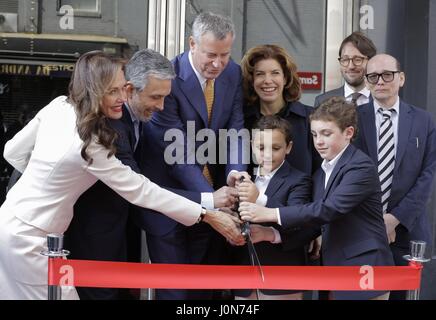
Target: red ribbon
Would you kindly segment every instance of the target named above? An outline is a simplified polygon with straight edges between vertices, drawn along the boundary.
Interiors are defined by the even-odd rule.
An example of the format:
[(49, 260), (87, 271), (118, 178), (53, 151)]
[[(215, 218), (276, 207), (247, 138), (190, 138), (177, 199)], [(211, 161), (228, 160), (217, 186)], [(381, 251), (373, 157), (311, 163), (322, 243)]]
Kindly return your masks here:
[(422, 267), (411, 266), (407, 267), (319, 267), (277, 266), (263, 266), (264, 282), (257, 267), (245, 266), (179, 265), (122, 263), (116, 262), (84, 261), (54, 259), (49, 259), (49, 271), (48, 284), (83, 287), (118, 288), (196, 289), (271, 289), (316, 290), (354, 291), (369, 290), (416, 290), (420, 288)]

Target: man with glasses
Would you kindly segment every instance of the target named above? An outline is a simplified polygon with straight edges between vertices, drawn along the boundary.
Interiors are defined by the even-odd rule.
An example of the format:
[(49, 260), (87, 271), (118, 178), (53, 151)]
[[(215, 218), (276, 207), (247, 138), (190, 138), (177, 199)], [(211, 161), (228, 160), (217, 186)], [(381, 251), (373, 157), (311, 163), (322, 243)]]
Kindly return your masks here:
[[(388, 238), (396, 265), (401, 266), (408, 265), (403, 256), (409, 254), (409, 244), (411, 240), (421, 240), (430, 243), (431, 239), (431, 230), (426, 211), (426, 207), (430, 198), (436, 164), (436, 130), (430, 114), (423, 110), (408, 104), (399, 98), (399, 92), (405, 82), (405, 76), (397, 59), (389, 55), (381, 54), (372, 58), (367, 65), (366, 83), (373, 97), (373, 101), (358, 108), (359, 124), (359, 132), (355, 144), (370, 156), (378, 168), (386, 229)], [(406, 300), (406, 291), (392, 291), (390, 300)]]
[(360, 32), (355, 32), (343, 40), (340, 48), (338, 61), (340, 65), (342, 75), (345, 81), (345, 85), (341, 87), (324, 93), (316, 97), (315, 104), (314, 106), (317, 107), (322, 103), (332, 97), (337, 96), (344, 97), (348, 101), (354, 102), (357, 105), (367, 104), (370, 100), (370, 92), (365, 86), (364, 77), (367, 63), (376, 53), (376, 47), (372, 41)]

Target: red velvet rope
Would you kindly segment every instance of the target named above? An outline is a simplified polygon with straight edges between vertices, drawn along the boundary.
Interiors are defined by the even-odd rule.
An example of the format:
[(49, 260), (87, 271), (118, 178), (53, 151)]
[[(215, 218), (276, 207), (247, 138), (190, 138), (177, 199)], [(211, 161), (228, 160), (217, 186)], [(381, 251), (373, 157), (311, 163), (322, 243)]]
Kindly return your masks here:
[(422, 266), (417, 264), (406, 267), (317, 267), (263, 266), (264, 282), (262, 278), (259, 269), (251, 266), (228, 266), (143, 264), (111, 262), (66, 260), (58, 259), (49, 259), (49, 274), (48, 279), (49, 285), (61, 285), (83, 287), (118, 288), (201, 289), (274, 289), (313, 290), (357, 291), (366, 290), (415, 290), (420, 288)]

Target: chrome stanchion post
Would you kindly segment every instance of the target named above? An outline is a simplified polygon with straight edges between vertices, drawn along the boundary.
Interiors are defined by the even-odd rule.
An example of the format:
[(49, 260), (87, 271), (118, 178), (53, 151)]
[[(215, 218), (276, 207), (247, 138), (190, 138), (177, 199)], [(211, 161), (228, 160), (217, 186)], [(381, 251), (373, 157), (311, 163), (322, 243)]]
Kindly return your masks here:
[[(47, 237), (47, 251), (40, 252), (41, 254), (48, 257), (50, 263), (50, 260), (59, 259), (66, 257), (71, 253), (67, 250), (63, 250), (63, 234), (48, 234)], [(62, 300), (61, 288), (60, 286), (48, 285), (48, 300)]]
[[(431, 260), (425, 258), (426, 244), (426, 242), (422, 241), (411, 241), (410, 244), (411, 255), (407, 255), (403, 257), (403, 258), (411, 263), (413, 263), (418, 266), (421, 267), (423, 263), (429, 262)], [(420, 296), (420, 289), (412, 291), (408, 291), (407, 296), (407, 300), (419, 300)]]

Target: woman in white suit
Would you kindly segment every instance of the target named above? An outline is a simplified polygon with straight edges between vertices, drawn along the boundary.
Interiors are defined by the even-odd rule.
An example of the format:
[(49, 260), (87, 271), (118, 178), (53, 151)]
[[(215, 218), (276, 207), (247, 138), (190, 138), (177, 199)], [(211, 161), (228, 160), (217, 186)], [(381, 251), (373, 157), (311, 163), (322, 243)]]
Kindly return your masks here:
[[(78, 60), (70, 85), (70, 97), (61, 96), (57, 98), (39, 112), (33, 120), (5, 145), (4, 158), (24, 175), (10, 191), (0, 210), (0, 299), (47, 299), (47, 259), (39, 254), (46, 247), (46, 235), (52, 233), (64, 233), (72, 218), (74, 204), (80, 195), (99, 179), (133, 204), (159, 211), (185, 225), (192, 225), (202, 220), (210, 225), (232, 242), (239, 243), (243, 241), (237, 226), (237, 220), (226, 214), (206, 211), (197, 204), (159, 187), (143, 176), (137, 174), (114, 157), (116, 133), (106, 124), (107, 118), (118, 119), (122, 117), (122, 106), (126, 99), (126, 81), (124, 77), (122, 62), (101, 52), (94, 51), (84, 55)], [(77, 294), (74, 288), (63, 288), (63, 297), (67, 299), (76, 299)]]

